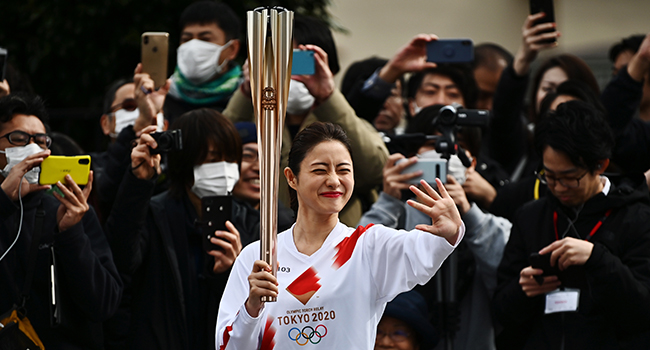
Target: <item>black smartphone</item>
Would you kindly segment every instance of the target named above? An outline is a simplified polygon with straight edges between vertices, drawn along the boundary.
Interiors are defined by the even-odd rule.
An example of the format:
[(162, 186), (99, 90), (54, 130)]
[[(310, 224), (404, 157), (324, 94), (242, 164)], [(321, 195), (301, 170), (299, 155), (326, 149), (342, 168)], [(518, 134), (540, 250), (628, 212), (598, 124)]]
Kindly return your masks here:
[(6, 77), (7, 56), (7, 50), (3, 48), (0, 48), (0, 82), (4, 81)]
[(539, 285), (543, 285), (543, 277), (546, 276), (559, 275), (560, 271), (556, 264), (553, 268), (550, 263), (550, 254), (541, 255), (538, 253), (531, 253), (529, 257), (529, 261), (532, 268), (543, 270), (543, 274), (534, 276), (535, 279)]
[[(551, 23), (555, 22), (554, 11), (554, 7), (553, 0), (529, 0), (530, 8), (530, 15), (535, 14), (540, 12), (544, 12), (546, 16), (534, 22), (533, 26), (544, 23)], [(551, 38), (553, 39), (544, 40), (543, 43), (552, 43), (556, 42), (556, 38)], [(548, 33), (555, 32), (555, 28), (543, 31), (542, 33)]]
[(225, 225), (226, 221), (231, 220), (232, 212), (232, 196), (210, 196), (201, 198), (202, 208), (202, 223), (203, 249), (207, 252), (213, 250), (220, 250), (220, 247), (210, 242), (210, 238), (214, 237), (215, 230), (228, 231)]
[(314, 51), (308, 50), (293, 50), (292, 68), (291, 73), (293, 75), (313, 75), (315, 72), (315, 66)]
[(472, 39), (440, 39), (427, 43), (427, 62), (444, 63), (463, 63), (472, 62), (474, 59), (474, 49)]

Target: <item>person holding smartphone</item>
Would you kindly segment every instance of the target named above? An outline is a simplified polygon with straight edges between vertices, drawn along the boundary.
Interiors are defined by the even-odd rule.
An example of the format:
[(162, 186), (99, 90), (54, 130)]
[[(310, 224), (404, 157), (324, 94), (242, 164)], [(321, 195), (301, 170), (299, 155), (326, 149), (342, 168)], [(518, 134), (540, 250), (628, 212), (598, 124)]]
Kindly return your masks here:
[(218, 248), (204, 251), (202, 198), (229, 195), (239, 176), (239, 167), (242, 155), (241, 141), (233, 124), (216, 110), (203, 108), (190, 111), (175, 120), (170, 129), (182, 132), (182, 150), (168, 153), (169, 190), (153, 196), (157, 179), (161, 174), (161, 155), (151, 152), (159, 146), (150, 134), (155, 130), (155, 126), (146, 127), (131, 153), (130, 167), (123, 176), (112, 210), (105, 227), (118, 269), (127, 283), (128, 293), (121, 306), (129, 317), (124, 317), (122, 347), (148, 349), (213, 349), (214, 330), (220, 298), (233, 262), (243, 247), (259, 238), (259, 212), (233, 198), (230, 219), (225, 225), (227, 230), (216, 230), (209, 242)]
[[(522, 207), (515, 216), (511, 233), (498, 269), (498, 284), (493, 301), (494, 315), (504, 328), (497, 336), (498, 344), (505, 349), (538, 349), (541, 343), (550, 349), (605, 348), (644, 349), (650, 341), (650, 212), (648, 189), (642, 174), (626, 178), (604, 175), (609, 165), (614, 143), (613, 134), (602, 113), (587, 103), (575, 100), (563, 103), (541, 120), (535, 128), (535, 146), (542, 159), (544, 172), (540, 177), (548, 187), (548, 195)], [(550, 272), (531, 266), (544, 266), (530, 259), (531, 253), (538, 253), (561, 272), (540, 279), (535, 277)]]
[[(34, 329), (46, 348), (74, 348), (101, 349), (102, 323), (116, 312), (123, 289), (108, 243), (94, 210), (88, 203), (93, 177), (91, 172), (86, 186), (82, 189), (69, 176), (52, 186), (38, 185), (38, 167), (50, 154), (51, 139), (47, 132), (45, 107), (40, 97), (17, 93), (0, 98), (0, 282), (0, 314), (4, 314), (14, 306), (22, 304)], [(53, 190), (52, 195), (45, 192), (49, 189)]]

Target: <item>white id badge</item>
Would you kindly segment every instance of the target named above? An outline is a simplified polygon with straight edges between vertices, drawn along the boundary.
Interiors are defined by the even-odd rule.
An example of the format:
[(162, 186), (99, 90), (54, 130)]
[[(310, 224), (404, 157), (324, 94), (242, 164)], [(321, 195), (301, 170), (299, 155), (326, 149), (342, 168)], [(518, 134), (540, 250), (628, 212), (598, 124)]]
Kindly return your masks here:
[(562, 312), (574, 312), (578, 310), (580, 291), (579, 289), (564, 289), (562, 290), (558, 289), (553, 291), (546, 294), (545, 314), (548, 314)]

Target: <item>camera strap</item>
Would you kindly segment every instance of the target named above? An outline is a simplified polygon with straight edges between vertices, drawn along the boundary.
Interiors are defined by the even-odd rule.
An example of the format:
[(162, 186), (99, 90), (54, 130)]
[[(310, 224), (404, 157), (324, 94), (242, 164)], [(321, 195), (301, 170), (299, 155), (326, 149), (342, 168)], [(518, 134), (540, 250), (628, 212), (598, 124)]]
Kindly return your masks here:
[(23, 309), (23, 313), (25, 313), (24, 309), (26, 301), (29, 297), (29, 294), (33, 280), (38, 252), (40, 240), (42, 236), (43, 224), (45, 213), (43, 202), (41, 200), (36, 212), (34, 228), (33, 234), (27, 261), (25, 283), (21, 292), (21, 301), (20, 305)]

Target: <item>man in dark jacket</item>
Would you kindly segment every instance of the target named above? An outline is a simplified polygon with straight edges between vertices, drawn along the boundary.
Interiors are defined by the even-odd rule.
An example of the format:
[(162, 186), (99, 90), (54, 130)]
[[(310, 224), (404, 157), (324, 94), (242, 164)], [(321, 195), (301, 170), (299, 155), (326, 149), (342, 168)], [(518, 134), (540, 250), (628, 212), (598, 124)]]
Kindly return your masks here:
[[(542, 179), (548, 184), (549, 195), (524, 206), (515, 217), (511, 234), (498, 270), (498, 285), (494, 300), (494, 313), (505, 329), (497, 338), (498, 345), (505, 349), (637, 349), (646, 348), (650, 341), (650, 213), (648, 190), (639, 173), (639, 180), (624, 180), (618, 183), (602, 175), (609, 164), (613, 142), (613, 135), (601, 113), (582, 101), (570, 101), (559, 106), (556, 112), (540, 122), (535, 129), (535, 145), (542, 158), (545, 172)], [(534, 262), (533, 253), (539, 254), (540, 263)]]
[(49, 186), (39, 185), (37, 168), (50, 154), (51, 139), (46, 132), (44, 108), (40, 97), (12, 95), (0, 98), (0, 158), (0, 187), (0, 314), (4, 314), (15, 305), (22, 306), (33, 327), (47, 349), (102, 349), (102, 334), (101, 323), (116, 311), (122, 292), (122, 284), (112, 258), (110, 249), (94, 211), (86, 202), (92, 185), (92, 174), (83, 190), (70, 178), (65, 179), (65, 186), (60, 182), (51, 186), (58, 191), (51, 195), (44, 193)]

